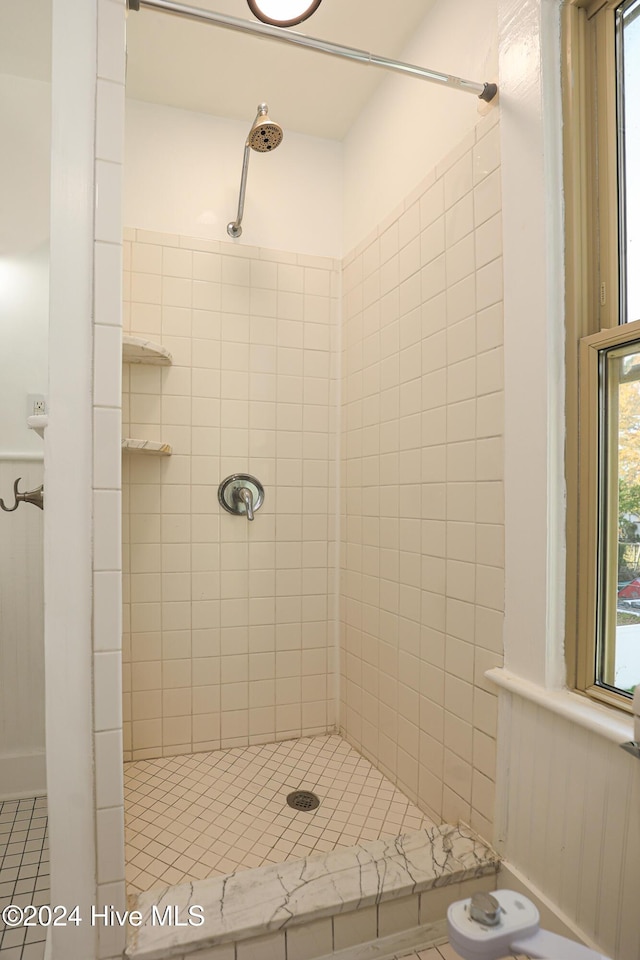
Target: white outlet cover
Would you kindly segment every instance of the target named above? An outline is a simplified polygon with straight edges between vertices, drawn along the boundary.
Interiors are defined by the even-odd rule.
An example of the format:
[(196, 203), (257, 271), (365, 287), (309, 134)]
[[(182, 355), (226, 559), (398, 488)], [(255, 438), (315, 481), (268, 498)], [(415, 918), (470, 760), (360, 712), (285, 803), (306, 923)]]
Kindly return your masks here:
[(29, 394), (27, 397), (27, 417), (46, 415), (46, 397), (42, 394)]

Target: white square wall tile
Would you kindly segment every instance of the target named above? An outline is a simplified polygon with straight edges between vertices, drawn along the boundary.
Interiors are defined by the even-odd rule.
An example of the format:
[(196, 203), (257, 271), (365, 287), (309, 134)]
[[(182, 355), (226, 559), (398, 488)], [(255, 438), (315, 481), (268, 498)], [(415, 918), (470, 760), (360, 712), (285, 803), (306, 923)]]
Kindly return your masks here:
[(98, 0), (98, 77), (124, 84), (125, 76), (125, 40), (126, 0)]
[(477, 309), (481, 310), (503, 300), (503, 287), (502, 258), (498, 258), (488, 264), (477, 271), (476, 276), (476, 287)]
[(501, 184), (500, 171), (496, 170), (474, 188), (474, 215), (476, 228), (499, 212), (501, 208)]
[(120, 328), (116, 326), (105, 326), (95, 324), (94, 329), (94, 392), (93, 401), (96, 406), (120, 407), (122, 394), (122, 337)]
[(122, 164), (124, 156), (124, 84), (100, 79), (97, 84), (96, 126), (96, 159)]
[(96, 242), (94, 246), (94, 320), (96, 324), (102, 324), (120, 326), (122, 322), (122, 247), (120, 243), (112, 243)]
[[(110, 925), (106, 926), (100, 922), (98, 929), (98, 956), (99, 960), (119, 960), (124, 950), (126, 942), (126, 931), (124, 927)], [(113, 899), (107, 897), (99, 898), (97, 903), (104, 904), (112, 904), (115, 906)], [(112, 888), (114, 884), (105, 885), (107, 889)], [(27, 960), (27, 955), (25, 952), (22, 957)], [(98, 889), (104, 889), (104, 886)]]
[(95, 212), (95, 239), (101, 241), (120, 243), (122, 239), (122, 164), (100, 160), (96, 160)]
[(121, 566), (121, 494), (116, 491), (95, 491), (93, 500), (94, 566), (94, 570), (119, 570)]
[(461, 898), (460, 883), (454, 883), (438, 888), (434, 888), (426, 891), (420, 895), (420, 924), (423, 925), (434, 923), (445, 918), (448, 907)]
[(473, 165), (474, 183), (477, 183), (498, 167), (500, 163), (500, 130), (498, 125), (496, 125), (478, 140), (473, 150)]
[(331, 918), (317, 920), (286, 931), (287, 948), (287, 960), (309, 960), (331, 954), (333, 947), (332, 922)]
[(117, 881), (110, 883), (98, 884), (98, 896), (97, 903), (104, 904), (112, 904), (116, 909), (121, 911), (126, 908), (126, 893), (124, 881)]
[(340, 915), (334, 916), (334, 947), (336, 951), (361, 944), (376, 940), (377, 936), (377, 906), (371, 906)]
[(120, 881), (124, 879), (124, 812), (122, 806), (97, 811), (97, 879), (100, 884)]
[(236, 944), (236, 960), (286, 960), (285, 939), (285, 934), (282, 932), (260, 937), (255, 937), (248, 941), (241, 941)]
[(117, 730), (122, 724), (122, 692), (121, 659), (119, 654), (114, 652), (96, 653), (94, 657), (94, 729), (98, 731)]
[(401, 932), (418, 926), (419, 920), (419, 897), (416, 895), (382, 903), (378, 907), (378, 937), (384, 937), (397, 932)]
[(476, 231), (475, 239), (476, 251), (476, 265), (479, 268), (502, 255), (502, 214), (497, 214), (481, 225)]
[(93, 627), (94, 649), (98, 651), (114, 651), (120, 649), (121, 644), (122, 600), (121, 576), (120, 571), (94, 572), (93, 589)]
[(473, 185), (472, 162), (472, 157), (470, 152), (464, 154), (462, 158), (452, 165), (448, 171), (444, 173), (444, 183), (445, 205), (446, 209), (450, 208), (467, 193), (472, 189)]
[(123, 805), (124, 800), (124, 791), (122, 757), (122, 735), (120, 730), (111, 730), (107, 732), (96, 733), (95, 739), (96, 799), (98, 809)]
[(105, 408), (94, 408), (93, 483), (94, 488), (118, 489), (120, 485), (121, 479), (121, 413), (119, 409)]
[(224, 944), (205, 950), (187, 954), (182, 960), (235, 960), (235, 944), (231, 943), (229, 944)]

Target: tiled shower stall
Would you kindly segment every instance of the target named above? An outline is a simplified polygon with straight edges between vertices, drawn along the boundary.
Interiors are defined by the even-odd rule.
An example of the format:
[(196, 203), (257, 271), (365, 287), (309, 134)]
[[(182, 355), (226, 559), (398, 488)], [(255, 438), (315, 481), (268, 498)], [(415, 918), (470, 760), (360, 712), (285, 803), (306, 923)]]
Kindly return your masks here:
[[(341, 263), (323, 258), (129, 228), (124, 239), (124, 333), (160, 344), (172, 354), (171, 366), (124, 363), (123, 436), (171, 445), (171, 457), (125, 452), (123, 461), (124, 619), (124, 759), (135, 761), (127, 774), (128, 878), (131, 890), (209, 876), (357, 842), (340, 816), (308, 835), (285, 807), (247, 814), (237, 791), (227, 795), (208, 772), (232, 762), (257, 773), (262, 767), (257, 746), (287, 740), (283, 756), (297, 756), (296, 737), (318, 750), (336, 728), (378, 771), (371, 803), (395, 790), (425, 823), (463, 820), (491, 840), (497, 702), (483, 671), (501, 663), (503, 539), (502, 450), (502, 285), (498, 125), (495, 114), (483, 120), (388, 219)], [(265, 502), (253, 521), (223, 512), (216, 496), (221, 479), (238, 472), (254, 474), (265, 486)], [(283, 805), (288, 785), (327, 783), (301, 763), (260, 800)], [(206, 810), (215, 808), (227, 827), (223, 837)], [(180, 785), (183, 775), (191, 785), (189, 810)], [(384, 815), (376, 836), (394, 833)]]
[[(467, 5), (468, 30), (448, 29), (459, 5), (436, 3), (439, 29), (421, 32), (418, 61), (444, 51), (461, 73), (479, 58), (501, 77), (503, 173), (499, 172), (497, 109), (479, 122), (475, 110), (430, 102), (427, 137), (417, 137), (410, 89), (366, 107), (346, 152), (346, 232), (357, 245), (340, 263), (311, 264), (298, 252), (189, 239), (195, 231), (129, 218), (126, 242), (156, 248), (141, 275), (124, 293), (155, 317), (144, 335), (163, 340), (164, 311), (187, 341), (208, 390), (230, 360), (229, 395), (199, 395), (179, 345), (174, 368), (155, 376), (125, 368), (123, 378), (137, 409), (136, 431), (175, 444), (175, 463), (125, 460), (125, 553), (131, 617), (122, 700), (121, 606), (122, 210), (126, 0), (54, 0), (54, 42), (50, 393), (57, 398), (46, 433), (45, 617), (48, 777), (54, 901), (125, 905), (122, 706), (126, 712), (128, 773), (145, 765), (172, 782), (219, 753), (283, 749), (306, 730), (312, 743), (334, 738), (333, 726), (389, 783), (434, 819), (461, 817), (492, 840), (497, 699), (483, 672), (502, 661), (502, 310), (500, 177), (504, 202), (507, 426), (507, 573), (509, 670), (526, 682), (500, 692), (500, 754), (496, 832), (502, 852), (613, 956), (622, 937), (631, 956), (638, 940), (629, 897), (617, 896), (636, 865), (637, 828), (618, 768), (637, 787), (616, 742), (547, 711), (551, 697), (526, 705), (522, 699), (557, 683), (560, 659), (558, 550), (562, 545), (561, 394), (563, 235), (560, 141), (559, 6), (530, 0)], [(328, 428), (304, 425), (304, 414), (324, 401), (278, 390), (295, 373), (278, 364), (279, 342), (253, 341), (254, 317), (301, 325), (297, 316), (252, 312), (252, 272), (256, 259), (276, 274), (256, 274), (256, 288), (299, 308), (308, 269), (339, 274), (336, 341), (281, 345), (304, 353), (328, 352), (331, 387)], [(236, 517), (213, 523), (216, 485), (241, 457), (254, 469), (278, 457), (301, 463), (284, 506), (271, 496), (251, 529)], [(54, 956), (116, 960), (123, 955), (122, 929), (53, 929)], [(396, 932), (424, 917), (422, 893), (360, 912), (368, 941), (388, 911)], [(440, 134), (458, 148), (443, 161), (431, 151), (423, 183), (361, 243), (371, 224), (423, 175), (414, 170)], [(408, 128), (373, 151), (363, 126), (388, 106), (386, 119)], [(327, 514), (326, 534), (304, 528), (304, 460), (312, 464), (315, 515)], [(353, 943), (354, 915), (323, 922), (322, 950)], [(241, 321), (200, 334), (194, 313), (223, 311), (222, 286), (228, 284), (224, 310)], [(276, 393), (256, 401), (237, 392), (264, 374), (275, 375)], [(278, 933), (277, 951), (318, 936), (314, 927)], [(220, 285), (220, 309), (193, 301), (199, 283)], [(220, 277), (195, 276), (197, 253), (220, 261)], [(217, 457), (201, 428), (229, 445), (224, 464)], [(597, 792), (581, 789), (614, 764), (615, 772)], [(333, 437), (330, 443), (303, 448), (307, 430)], [(252, 347), (276, 349), (276, 372), (252, 367), (274, 355)], [(222, 424), (222, 402), (240, 418), (232, 428)], [(336, 473), (316, 481), (315, 470), (334, 459)], [(222, 261), (250, 259), (248, 277)], [(197, 422), (219, 402), (219, 424)], [(254, 552), (266, 524), (273, 525), (273, 539)], [(269, 454), (254, 446), (257, 431), (271, 445)], [(544, 827), (531, 833), (532, 810)], [(234, 955), (223, 944), (215, 958)], [(559, 803), (548, 804), (548, 783)], [(165, 169), (167, 150), (155, 151)]]
[[(499, 661), (501, 537), (501, 301), (497, 115), (488, 116), (343, 263), (298, 253), (149, 232), (130, 222), (124, 240), (124, 332), (163, 342), (175, 360), (166, 370), (125, 365), (120, 381), (121, 265), (120, 203), (123, 163), (123, 0), (99, 0), (97, 26), (97, 100), (94, 177), (99, 202), (92, 234), (95, 267), (94, 304), (93, 621), (96, 859), (85, 871), (94, 870), (98, 899), (123, 906), (119, 634), (114, 615), (119, 599), (120, 409), (126, 435), (170, 443), (174, 454), (163, 460), (124, 453), (122, 506), (126, 600), (123, 644), (125, 755), (136, 763), (330, 733), (336, 728), (390, 781), (431, 818), (466, 818), (489, 838), (495, 738), (495, 699), (484, 684), (482, 669)], [(228, 473), (255, 472), (268, 494), (254, 523), (220, 514), (216, 486)], [(123, 949), (120, 930), (99, 932), (99, 956), (113, 958)], [(79, 819), (51, 830), (54, 852)], [(50, 785), (55, 806), (60, 798), (59, 769)]]

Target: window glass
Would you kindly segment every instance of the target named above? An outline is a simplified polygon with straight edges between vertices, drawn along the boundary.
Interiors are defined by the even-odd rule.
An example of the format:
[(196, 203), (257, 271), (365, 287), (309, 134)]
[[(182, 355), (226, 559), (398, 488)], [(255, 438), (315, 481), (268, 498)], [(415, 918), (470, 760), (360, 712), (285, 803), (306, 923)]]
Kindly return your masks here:
[(640, 341), (622, 347), (601, 351), (601, 398), (601, 477), (600, 529), (601, 557), (596, 683), (628, 695), (640, 681)]
[(620, 301), (621, 307), (620, 316), (622, 323), (640, 319), (640, 81), (640, 0), (632, 0), (621, 5), (617, 11), (618, 104), (620, 219)]

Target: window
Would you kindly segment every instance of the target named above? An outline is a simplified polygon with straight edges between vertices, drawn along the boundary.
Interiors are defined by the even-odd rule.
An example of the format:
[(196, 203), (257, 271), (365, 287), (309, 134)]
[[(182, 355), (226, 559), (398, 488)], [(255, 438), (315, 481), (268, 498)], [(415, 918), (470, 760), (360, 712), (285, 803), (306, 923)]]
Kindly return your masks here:
[(623, 322), (640, 320), (640, 0), (621, 4), (616, 13), (616, 42), (618, 70), (619, 192), (620, 226), (620, 287), (621, 311)]
[(566, 14), (565, 175), (567, 202), (567, 407), (568, 546), (567, 597), (577, 596), (577, 604), (567, 604), (567, 632), (575, 637), (575, 656), (570, 665), (570, 684), (598, 699), (628, 709), (634, 687), (640, 683), (640, 0), (594, 1), (576, 5)]

